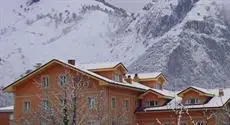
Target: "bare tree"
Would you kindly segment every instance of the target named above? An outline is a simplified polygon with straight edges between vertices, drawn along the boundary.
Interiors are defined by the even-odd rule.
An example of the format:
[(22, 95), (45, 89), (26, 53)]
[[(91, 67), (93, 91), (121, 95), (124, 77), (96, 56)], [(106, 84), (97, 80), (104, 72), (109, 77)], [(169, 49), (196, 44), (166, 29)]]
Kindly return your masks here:
[[(89, 108), (88, 106), (87, 93), (86, 95), (87, 90), (90, 86), (91, 79), (87, 76), (83, 75), (80, 73), (74, 73), (67, 69), (66, 67), (63, 73), (56, 74), (58, 77), (58, 82), (56, 86), (52, 86), (52, 88), (48, 88), (49, 84), (49, 77), (43, 76), (38, 80), (34, 80), (34, 85), (41, 91), (35, 95), (38, 100), (39, 103), (33, 111), (27, 113), (17, 121), (14, 122), (18, 123), (25, 122), (31, 123), (34, 123), (54, 125), (60, 124), (61, 125), (80, 125), (85, 123), (89, 112), (88, 113)], [(99, 95), (94, 95), (97, 96)]]
[[(105, 87), (101, 86), (99, 88), (96, 84), (94, 87), (94, 80), (88, 76), (81, 73), (75, 72), (65, 66), (63, 72), (54, 74), (46, 76), (47, 75), (38, 75), (37, 78), (33, 79), (34, 85), (39, 89), (39, 93), (36, 93), (35, 97), (36, 97), (38, 103), (36, 107), (32, 110), (21, 117), (14, 123), (24, 124), (28, 123), (29, 124), (31, 123), (51, 125), (79, 125), (92, 124), (88, 121), (92, 119), (93, 124), (99, 125), (107, 125), (112, 119), (113, 114), (107, 113), (109, 112), (108, 107), (104, 107), (110, 103), (106, 99), (108, 98), (106, 86)], [(118, 116), (115, 120), (120, 125), (126, 125), (128, 113), (122, 109)], [(54, 79), (54, 75), (57, 80), (57, 84), (55, 81), (55, 85), (49, 85), (53, 83), (48, 81)]]
[[(216, 124), (221, 125), (229, 125), (230, 121), (230, 103), (224, 104), (222, 103), (223, 106), (217, 109), (215, 109), (201, 108), (200, 111), (202, 113), (201, 116), (203, 122), (202, 123), (203, 125), (207, 125), (211, 123), (208, 122), (215, 121), (216, 121)], [(196, 121), (197, 120), (192, 117), (194, 117), (191, 112), (192, 112), (192, 109), (189, 108), (180, 103), (180, 104), (173, 109), (171, 111), (175, 113), (174, 118), (173, 118), (170, 120), (176, 119), (177, 125), (181, 125), (183, 123), (183, 119), (184, 117), (188, 117), (188, 121), (187, 119), (186, 122), (190, 122), (190, 124), (195, 125), (197, 125)], [(156, 118), (156, 122), (161, 125), (164, 125), (160, 119), (158, 118)], [(221, 95), (219, 98), (222, 99)]]

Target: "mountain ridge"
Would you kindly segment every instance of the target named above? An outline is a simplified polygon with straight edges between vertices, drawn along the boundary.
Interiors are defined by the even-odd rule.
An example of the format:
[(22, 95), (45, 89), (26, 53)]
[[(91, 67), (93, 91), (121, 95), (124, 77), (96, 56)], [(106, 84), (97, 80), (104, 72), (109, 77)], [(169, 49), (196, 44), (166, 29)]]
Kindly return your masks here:
[[(132, 13), (128, 12), (124, 9), (117, 7), (104, 0), (79, 0), (81, 1), (70, 0), (63, 2), (41, 0), (30, 5), (25, 4), (29, 1), (17, 0), (12, 6), (12, 10), (7, 11), (5, 15), (11, 15), (8, 21), (1, 22), (9, 22), (8, 25), (1, 26), (0, 39), (0, 46), (5, 46), (0, 48), (0, 74), (7, 74), (0, 76), (1, 80), (1, 84), (6, 85), (13, 81), (22, 74), (34, 68), (37, 63), (44, 63), (53, 58), (57, 58), (63, 60), (74, 58), (80, 63), (88, 63), (108, 61), (120, 61), (127, 65), (130, 73), (162, 71), (168, 79), (169, 84), (169, 88), (179, 89), (187, 86), (194, 85), (208, 88), (229, 86), (229, 78), (230, 72), (227, 70), (230, 66), (228, 63), (230, 59), (229, 54), (229, 41), (230, 37), (229, 33), (230, 25), (228, 17), (222, 8), (226, 2), (222, 0), (169, 0), (165, 1), (159, 0), (150, 1), (137, 13)], [(89, 54), (88, 50), (92, 51)]]

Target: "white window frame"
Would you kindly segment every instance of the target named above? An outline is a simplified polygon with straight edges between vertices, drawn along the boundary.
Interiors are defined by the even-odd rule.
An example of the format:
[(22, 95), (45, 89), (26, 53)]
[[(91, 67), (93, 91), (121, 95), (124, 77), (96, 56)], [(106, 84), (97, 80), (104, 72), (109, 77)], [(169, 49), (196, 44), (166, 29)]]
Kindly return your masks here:
[(164, 125), (171, 125), (170, 122), (166, 122), (164, 123), (162, 124)]
[(119, 73), (115, 72), (114, 75), (114, 81), (120, 82), (120, 77)]
[(96, 107), (96, 98), (94, 97), (88, 97), (88, 108), (91, 109), (95, 109)]
[(60, 99), (60, 106), (64, 106), (65, 104), (65, 99), (61, 98)]
[(9, 115), (9, 120), (12, 121), (14, 120), (14, 114), (13, 113)]
[(116, 121), (113, 120), (111, 123), (111, 125), (116, 125)]
[(41, 119), (40, 122), (41, 125), (47, 125), (47, 121), (43, 119)]
[(197, 98), (191, 98), (187, 100), (186, 103), (186, 104), (191, 105), (195, 105), (200, 103), (200, 100)]
[(181, 125), (187, 125), (187, 122), (181, 122)]
[(204, 125), (204, 122), (202, 121), (196, 121), (196, 124), (194, 125)]
[(88, 123), (88, 125), (99, 125), (99, 122), (96, 120), (89, 120)]
[(23, 125), (32, 125), (31, 122), (30, 122), (27, 120), (26, 119), (23, 123)]
[(88, 121), (88, 125), (95, 125), (94, 121)]
[(42, 88), (48, 88), (49, 86), (49, 76), (42, 76), (41, 79), (42, 84)]
[(61, 74), (60, 76), (59, 74), (58, 81), (59, 83), (62, 87), (65, 86), (68, 81), (68, 76), (65, 74)]
[(161, 84), (159, 83), (157, 83), (154, 85), (155, 89), (161, 89)]
[(116, 99), (117, 98), (113, 97), (111, 99), (111, 105), (112, 109), (115, 109), (116, 107)]
[(26, 99), (23, 103), (23, 111), (26, 112), (30, 112), (31, 110), (31, 101), (27, 100)]
[[(157, 100), (149, 100), (145, 101), (145, 106), (148, 107), (155, 107), (159, 106), (159, 104)], [(152, 106), (152, 104), (153, 104), (153, 105)]]
[(42, 108), (45, 110), (49, 110), (50, 106), (49, 108), (49, 101), (46, 99), (42, 101)]
[(124, 101), (124, 108), (127, 110), (129, 110), (129, 101), (130, 100), (126, 99)]

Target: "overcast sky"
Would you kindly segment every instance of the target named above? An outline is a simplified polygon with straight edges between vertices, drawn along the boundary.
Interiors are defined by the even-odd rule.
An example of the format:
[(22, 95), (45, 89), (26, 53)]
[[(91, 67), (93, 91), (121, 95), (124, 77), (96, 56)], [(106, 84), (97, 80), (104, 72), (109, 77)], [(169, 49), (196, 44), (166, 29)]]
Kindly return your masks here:
[(230, 0), (224, 0), (225, 2), (224, 9), (227, 20), (228, 18), (229, 24), (230, 22)]
[(118, 6), (119, 7), (126, 9), (132, 12), (135, 12), (141, 9), (142, 9), (146, 2), (147, 3), (148, 1), (152, 1), (150, 0), (105, 0), (113, 4)]

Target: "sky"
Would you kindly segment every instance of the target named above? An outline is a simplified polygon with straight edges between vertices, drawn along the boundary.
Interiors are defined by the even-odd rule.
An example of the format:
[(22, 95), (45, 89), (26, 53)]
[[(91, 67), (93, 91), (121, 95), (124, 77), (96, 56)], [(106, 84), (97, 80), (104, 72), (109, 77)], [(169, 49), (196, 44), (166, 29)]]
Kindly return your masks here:
[(131, 12), (136, 12), (143, 8), (143, 7), (148, 1), (152, 1), (150, 0), (105, 0), (110, 3), (118, 6), (122, 8), (126, 9)]
[(227, 20), (228, 18), (229, 24), (230, 22), (230, 0), (224, 0), (225, 3), (224, 8), (225, 13)]

